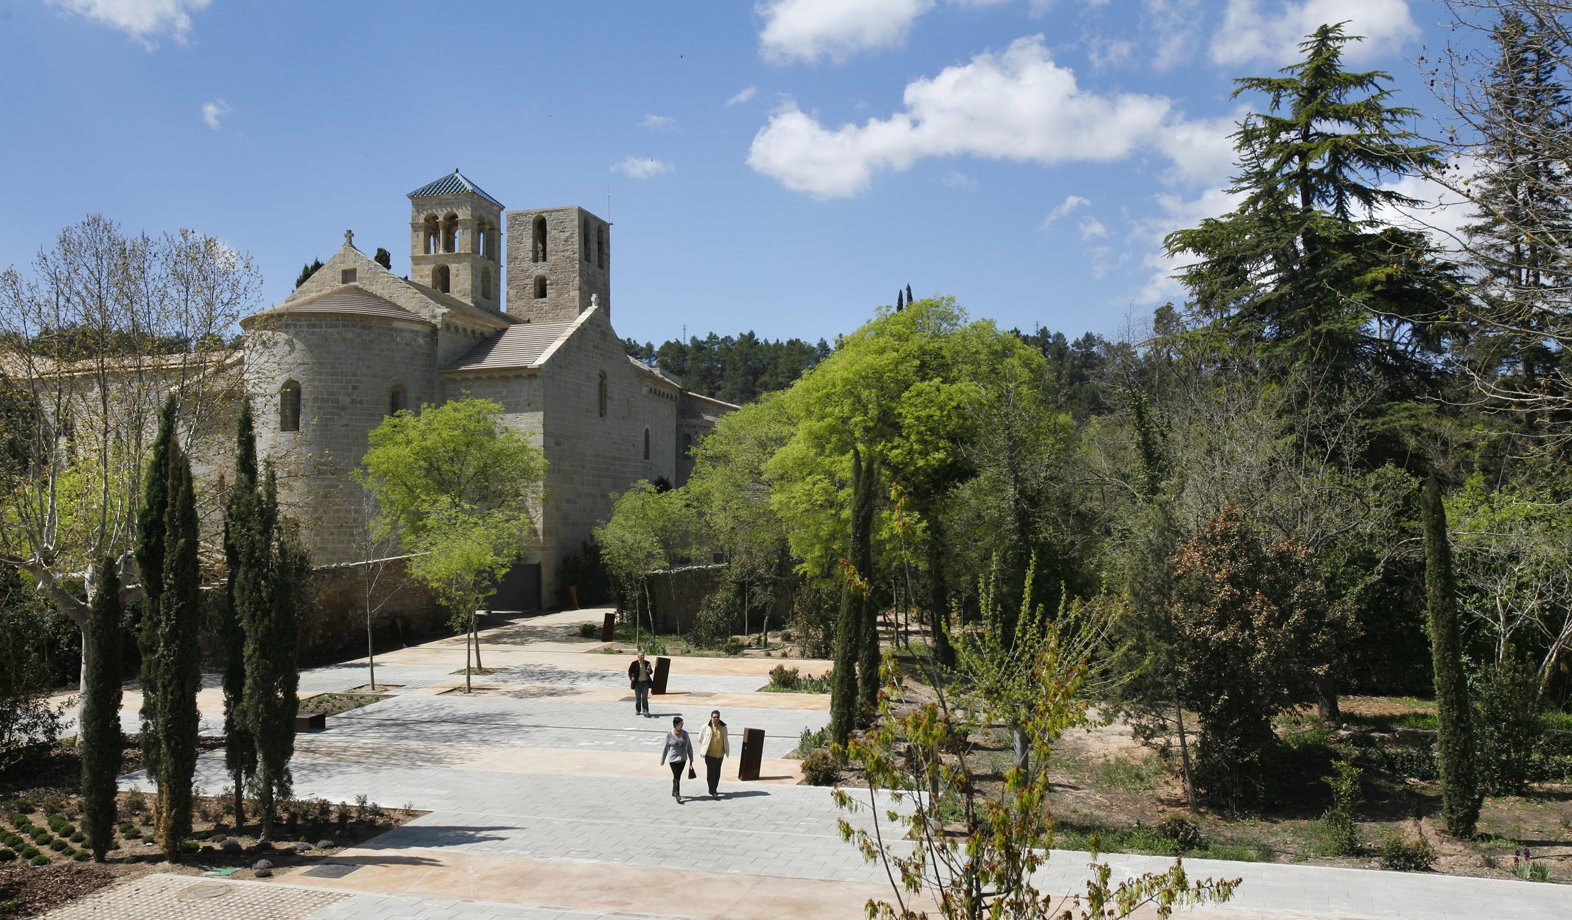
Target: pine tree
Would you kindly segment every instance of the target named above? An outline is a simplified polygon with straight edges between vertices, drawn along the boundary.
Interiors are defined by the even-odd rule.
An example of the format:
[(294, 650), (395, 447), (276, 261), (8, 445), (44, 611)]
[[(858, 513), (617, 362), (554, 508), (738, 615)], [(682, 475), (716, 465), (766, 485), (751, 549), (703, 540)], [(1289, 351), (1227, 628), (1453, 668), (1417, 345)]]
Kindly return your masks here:
[(193, 780), (197, 755), (198, 711), (195, 698), (201, 684), (199, 637), (201, 622), (197, 515), (189, 459), (172, 436), (168, 448), (167, 505), (165, 514), (163, 588), (155, 616), (144, 633), (153, 639), (144, 652), (144, 696), (153, 697), (155, 718), (150, 729), (157, 738), (158, 761), (151, 772), (159, 791), (156, 824), (157, 839), (166, 858), (176, 862), (191, 831)]
[(122, 743), (119, 712), (121, 703), (121, 617), (120, 586), (113, 561), (106, 557), (99, 564), (95, 573), (96, 585), (84, 638), (84, 655), (86, 667), (82, 689), (81, 720), (79, 735), (82, 765), (83, 829), (95, 860), (101, 863), (112, 844), (116, 816), (116, 782), (120, 767)]
[[(171, 393), (163, 407), (151, 456), (147, 467), (141, 507), (138, 514), (138, 538), (134, 553), (138, 566), (142, 590), (142, 612), (138, 631), (141, 683), (144, 688), (152, 686), (156, 678), (157, 662), (150, 653), (156, 648), (156, 630), (164, 583), (166, 517), (168, 508), (169, 456), (174, 437), (177, 406), (176, 397)], [(161, 759), (160, 736), (155, 727), (158, 721), (157, 696), (145, 691), (140, 712), (141, 729), (140, 734), (143, 762), (150, 776), (157, 773)]]
[(247, 779), (256, 773), (256, 745), (243, 717), (243, 699), (245, 686), (244, 625), (256, 618), (260, 604), (270, 536), (262, 531), (262, 512), (253, 421), (250, 403), (242, 404), (236, 443), (235, 477), (225, 514), (224, 547), (228, 574), (226, 596), (218, 629), (226, 653), (223, 686), (225, 709), (225, 761), (233, 783), (235, 821), (237, 828), (245, 821), (244, 794)]
[(262, 839), (272, 838), (275, 801), (288, 796), (293, 782), (289, 768), (295, 736), (294, 719), (298, 703), (298, 668), (297, 663), (298, 619), (304, 607), (309, 564), (304, 550), (284, 532), (278, 511), (276, 479), (271, 467), (267, 472), (261, 494), (260, 533), (268, 535), (268, 562), (259, 605), (254, 617), (243, 623), (245, 630), (244, 657), (245, 661), (244, 720), (256, 744), (255, 790), (260, 814)]
[(311, 262), (304, 265), (296, 280), (295, 285), (297, 289), (313, 276), (315, 272), (323, 266), (321, 259), (315, 259)]
[(384, 268), (391, 271), (391, 255), (389, 251), (379, 246), (376, 250), (373, 260)]
[(1425, 482), (1421, 499), (1426, 559), (1425, 585), (1438, 719), (1437, 764), (1442, 790), (1443, 821), (1449, 834), (1465, 839), (1473, 836), (1482, 801), (1475, 769), (1471, 713), (1456, 606), (1455, 591), (1445, 512), (1438, 482), (1432, 475)]

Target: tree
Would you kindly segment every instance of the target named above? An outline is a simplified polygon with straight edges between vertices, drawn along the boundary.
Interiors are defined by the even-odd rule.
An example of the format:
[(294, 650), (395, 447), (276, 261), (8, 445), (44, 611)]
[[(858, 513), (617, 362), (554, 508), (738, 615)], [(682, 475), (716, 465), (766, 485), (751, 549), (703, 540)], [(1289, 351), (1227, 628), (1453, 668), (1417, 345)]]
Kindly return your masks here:
[[(978, 720), (1010, 719), (1026, 737), (1027, 754), (1005, 771), (995, 793), (979, 780), (997, 767), (978, 761), (974, 747), (954, 743), (972, 727), (944, 686), (934, 686), (932, 695), (898, 716), (894, 708), (904, 689), (892, 664), (886, 667), (887, 684), (873, 726), (849, 741), (849, 755), (867, 776), (867, 800), (859, 802), (860, 790), (835, 789), (835, 802), (859, 821), (839, 820), (840, 833), (869, 861), (881, 863), (889, 877), (894, 902), (869, 901), (869, 917), (904, 918), (922, 916), (920, 898), (930, 899), (947, 918), (1022, 917), (1123, 918), (1151, 905), (1164, 917), (1175, 907), (1229, 900), (1239, 880), (1190, 880), (1177, 860), (1166, 872), (1144, 874), (1112, 885), (1109, 866), (1094, 863), (1085, 892), (1057, 897), (1036, 889), (1031, 875), (1052, 856), (1054, 819), (1047, 806), (1051, 786), (1049, 760), (1055, 740), (1064, 731), (1087, 722), (1087, 703), (1083, 691), (1089, 647), (1060, 639), (1053, 620), (1042, 620), (1045, 634), (1022, 669), (1043, 678), (1031, 693), (982, 693), (966, 698)], [(986, 616), (997, 623), (1001, 618), (996, 609)]]
[[(25, 572), (41, 596), (81, 629), (88, 623), (92, 580), (84, 575), (105, 556), (115, 560), (128, 600), (161, 570), (130, 566), (130, 549), (146, 529), (139, 520), (150, 440), (167, 393), (179, 394), (181, 434), (198, 453), (228, 438), (228, 409), (244, 381), (220, 343), (260, 293), (260, 278), (249, 259), (214, 238), (186, 230), (159, 236), (125, 234), (114, 222), (96, 215), (62, 231), (51, 248), (39, 252), (28, 269), (0, 271), (0, 438), (6, 456), (0, 467), (0, 562)], [(141, 618), (136, 604), (127, 604), (132, 629)]]
[(188, 458), (171, 430), (167, 443), (164, 518), (162, 583), (156, 610), (151, 610), (143, 631), (143, 689), (145, 701), (143, 713), (144, 759), (159, 790), (155, 822), (158, 842), (167, 860), (179, 861), (184, 841), (190, 835), (194, 775), (197, 752), (198, 709), (195, 701), (201, 678), (199, 636), (202, 615), (197, 547), (198, 528), (193, 484)]
[(1426, 479), (1422, 499), (1426, 569), (1426, 593), (1438, 718), (1437, 767), (1442, 788), (1443, 820), (1448, 833), (1461, 838), (1473, 837), (1482, 799), (1475, 771), (1475, 755), (1470, 708), (1459, 625), (1457, 621), (1455, 592), (1445, 510), (1438, 481), (1433, 476)]
[(79, 730), (82, 766), (83, 829), (95, 860), (102, 863), (113, 842), (116, 813), (116, 782), (120, 770), (122, 743), (120, 719), (121, 689), (121, 618), (120, 587), (112, 560), (104, 559), (94, 572), (99, 581), (94, 592), (92, 612), (85, 638), (84, 657), (89, 664), (82, 689), (81, 721)]
[[(506, 424), (502, 406), (493, 401), (466, 397), (435, 406), (425, 405), (419, 413), (400, 412), (386, 418), (369, 436), (369, 447), (355, 476), (377, 499), (380, 532), (397, 533), (405, 550), (416, 555), (410, 562), (411, 574), (433, 589), (452, 614), (453, 628), (475, 636), (475, 611), (495, 590), (495, 579), (527, 552), (535, 531), (534, 512), (545, 473), (543, 452)], [(471, 642), (466, 642), (466, 690), (469, 686)]]
[(298, 288), (314, 275), (316, 271), (323, 267), (323, 262), (319, 259), (314, 259), (313, 261), (305, 264), (295, 280), (295, 288)]
[(1241, 169), (1230, 190), (1244, 197), (1232, 213), (1171, 234), (1164, 243), (1170, 255), (1198, 257), (1179, 275), (1193, 293), (1193, 312), (1254, 360), (1247, 343), (1261, 343), (1260, 359), (1275, 370), (1308, 363), (1331, 380), (1355, 379), (1390, 398), (1426, 379), (1425, 355), (1438, 347), (1444, 327), (1439, 321), (1453, 305), (1452, 283), (1421, 234), (1381, 223), (1377, 210), (1419, 204), (1392, 188), (1392, 180), (1438, 168), (1437, 147), (1419, 142), (1406, 126), (1416, 112), (1390, 104), (1389, 75), (1380, 71), (1352, 72), (1342, 66), (1343, 47), (1352, 40), (1339, 25), (1322, 25), (1300, 45), (1305, 59), (1282, 70), (1282, 76), (1238, 78), (1235, 95), (1256, 91), (1268, 97), (1268, 111), (1248, 116), (1234, 135)]
[(1287, 543), (1265, 544), (1233, 509), (1225, 509), (1203, 531), (1182, 545), (1174, 560), (1174, 620), (1177, 650), (1177, 686), (1184, 706), (1198, 713), (1202, 736), (1196, 772), (1197, 785), (1208, 794), (1234, 807), (1260, 802), (1265, 790), (1267, 756), (1276, 741), (1271, 718), (1295, 706), (1313, 690), (1315, 650), (1326, 627), (1326, 602), (1317, 582), (1307, 576), (1312, 561), (1307, 550)]
[(279, 516), (275, 474), (269, 467), (260, 491), (260, 513), (255, 538), (262, 567), (258, 602), (250, 606), (242, 623), (245, 634), (244, 653), (245, 680), (242, 711), (246, 730), (254, 740), (256, 751), (255, 788), (261, 820), (261, 839), (272, 839), (276, 800), (290, 796), (292, 780), (288, 764), (293, 752), (295, 715), (298, 708), (298, 675), (297, 658), (298, 622), (305, 608), (310, 565), (305, 551), (286, 531)]
[(392, 267), (391, 263), (392, 259), (390, 252), (384, 248), (378, 247), (372, 260), (391, 272)]
[[(841, 562), (842, 577), (840, 611), (837, 625), (832, 693), (831, 733), (836, 743), (844, 745), (861, 720), (859, 709), (870, 708), (877, 700), (879, 651), (874, 606), (869, 600), (871, 568), (871, 532), (873, 513), (873, 495), (877, 480), (876, 462), (871, 454), (864, 456), (856, 446), (852, 448), (853, 477), (851, 523), (848, 557)], [(867, 689), (871, 684), (873, 690), (871, 700)]]
[(606, 523), (594, 529), (594, 537), (602, 549), (602, 557), (619, 588), (619, 598), (630, 614), (637, 642), (641, 605), (648, 619), (650, 630), (654, 631), (653, 611), (648, 589), (648, 575), (675, 565), (690, 553), (698, 532), (698, 525), (684, 490), (660, 490), (655, 484), (642, 480), (634, 483), (620, 495), (614, 496), (612, 512)]
[(226, 665), (223, 673), (225, 763), (233, 782), (235, 823), (238, 829), (245, 821), (244, 794), (248, 778), (256, 774), (256, 740), (249, 731), (243, 711), (246, 680), (246, 624), (256, 619), (260, 608), (267, 602), (264, 597), (269, 538), (261, 504), (253, 420), (249, 400), (242, 405), (237, 431), (234, 478), (224, 517), (224, 546), (227, 572), (226, 597), (216, 630), (223, 644)]

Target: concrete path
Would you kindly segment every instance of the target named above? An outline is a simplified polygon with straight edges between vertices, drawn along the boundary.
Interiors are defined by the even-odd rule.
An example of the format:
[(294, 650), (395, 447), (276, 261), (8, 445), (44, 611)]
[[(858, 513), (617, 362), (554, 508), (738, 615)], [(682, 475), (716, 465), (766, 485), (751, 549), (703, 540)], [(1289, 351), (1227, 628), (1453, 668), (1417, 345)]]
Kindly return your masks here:
[[(601, 654), (601, 644), (576, 638), (579, 622), (600, 622), (602, 610), (548, 615), (486, 632), (483, 661), (499, 672), (475, 678), (478, 694), (460, 695), (463, 640), (447, 640), (378, 657), (377, 682), (400, 685), (389, 700), (331, 719), (328, 731), (299, 737), (293, 766), (297, 797), (351, 801), (361, 795), (386, 806), (412, 804), (430, 814), (315, 866), (254, 883), (160, 874), (124, 884), (56, 913), (60, 918), (267, 917), (351, 920), (392, 917), (590, 920), (601, 917), (730, 920), (862, 916), (868, 898), (890, 898), (887, 876), (840, 839), (837, 812), (826, 789), (800, 785), (796, 761), (782, 759), (802, 732), (828, 723), (826, 695), (758, 693), (778, 659), (676, 659), (668, 695), (651, 701), (660, 719), (636, 717), (624, 674), (630, 656)], [(1188, 913), (1189, 917), (1356, 920), (1506, 916), (1528, 920), (1572, 918), (1572, 887), (1354, 870), (1194, 860), (1185, 864), (1192, 877), (1243, 878), (1234, 902)], [(723, 773), (722, 798), (671, 799), (669, 771), (657, 762), (671, 715), (682, 714), (695, 734), (715, 707), (731, 726), (735, 755), (744, 727), (766, 730), (763, 782), (738, 783), (734, 755)], [(1057, 851), (1037, 880), (1043, 891), (1071, 894), (1084, 888), (1088, 854)], [(363, 661), (303, 673), (302, 693), (349, 689), (366, 683)], [(1110, 855), (1115, 878), (1167, 869), (1167, 859)], [(221, 751), (201, 757), (198, 783), (209, 792), (224, 787)], [(204, 725), (218, 719), (216, 694), (203, 693)], [(828, 663), (793, 660), (788, 664), (816, 674)], [(703, 792), (703, 779), (683, 782), (687, 795)], [(122, 785), (146, 789), (146, 778), (132, 774)]]

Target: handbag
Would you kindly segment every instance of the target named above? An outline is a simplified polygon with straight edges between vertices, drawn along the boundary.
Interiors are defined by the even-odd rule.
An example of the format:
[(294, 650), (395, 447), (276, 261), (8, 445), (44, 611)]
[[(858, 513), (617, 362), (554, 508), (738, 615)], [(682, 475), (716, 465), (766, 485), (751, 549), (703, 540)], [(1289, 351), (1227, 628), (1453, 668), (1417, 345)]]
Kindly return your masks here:
[(691, 779), (696, 779), (696, 771), (693, 765), (690, 763), (688, 770), (688, 777), (691, 781)]

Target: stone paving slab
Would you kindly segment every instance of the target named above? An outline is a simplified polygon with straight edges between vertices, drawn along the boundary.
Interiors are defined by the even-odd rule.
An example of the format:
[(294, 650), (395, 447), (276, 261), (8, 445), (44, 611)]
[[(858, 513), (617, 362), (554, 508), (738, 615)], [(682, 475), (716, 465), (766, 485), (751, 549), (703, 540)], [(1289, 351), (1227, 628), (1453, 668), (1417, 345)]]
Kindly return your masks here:
[(179, 874), (153, 874), (115, 885), (44, 915), (49, 920), (225, 920), (305, 920), (348, 899), (347, 895), (329, 891), (212, 879)]

